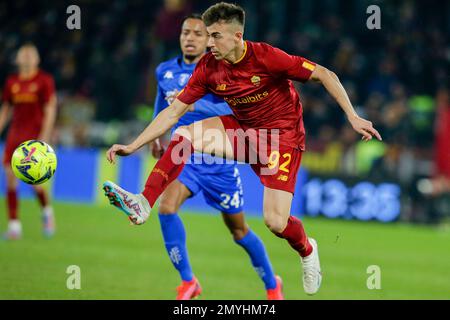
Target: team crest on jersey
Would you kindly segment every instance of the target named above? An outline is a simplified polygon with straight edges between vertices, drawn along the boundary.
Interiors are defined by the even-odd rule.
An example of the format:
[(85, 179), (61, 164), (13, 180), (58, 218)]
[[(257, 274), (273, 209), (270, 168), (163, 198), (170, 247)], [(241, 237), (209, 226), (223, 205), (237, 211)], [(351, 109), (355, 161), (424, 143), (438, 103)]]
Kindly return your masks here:
[(183, 73), (179, 76), (178, 83), (181, 86), (185, 86), (185, 85), (188, 81), (191, 75), (187, 73)]
[(36, 92), (38, 88), (36, 83), (34, 82), (30, 84), (28, 88), (29, 91), (32, 92)]
[(255, 86), (259, 86), (260, 84), (260, 77), (255, 75), (250, 79), (253, 85)]
[(163, 79), (172, 79), (174, 78), (173, 73), (172, 71), (166, 71), (166, 72), (163, 77), (165, 78)]
[(19, 92), (20, 90), (20, 85), (18, 83), (14, 83), (11, 89), (12, 93), (15, 94)]
[(226, 89), (226, 84), (218, 84), (216, 87), (216, 91), (225, 91)]

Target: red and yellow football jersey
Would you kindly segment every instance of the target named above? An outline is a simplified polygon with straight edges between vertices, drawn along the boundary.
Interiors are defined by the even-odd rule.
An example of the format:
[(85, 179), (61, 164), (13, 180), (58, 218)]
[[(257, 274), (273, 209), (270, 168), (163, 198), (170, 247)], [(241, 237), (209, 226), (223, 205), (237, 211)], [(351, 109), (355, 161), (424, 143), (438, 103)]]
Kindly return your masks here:
[(223, 98), (228, 103), (243, 129), (279, 129), (281, 144), (304, 150), (305, 144), (305, 133), (302, 115), (302, 107), (299, 96), (291, 80), (306, 82), (310, 77), (317, 64), (302, 57), (290, 55), (279, 49), (264, 43), (246, 41), (244, 54), (241, 59), (232, 64), (224, 60), (216, 60), (211, 53), (206, 53), (198, 63), (194, 72), (186, 87), (177, 98), (184, 103), (189, 104), (193, 103), (208, 93), (212, 93)]
[(13, 113), (11, 125), (8, 136), (13, 135), (38, 135), (41, 129), (44, 115), (44, 106), (55, 93), (55, 88), (52, 76), (43, 71), (39, 70), (33, 77), (26, 79), (22, 79), (16, 74), (10, 75), (7, 80), (3, 91), (2, 100), (9, 103), (13, 106)]

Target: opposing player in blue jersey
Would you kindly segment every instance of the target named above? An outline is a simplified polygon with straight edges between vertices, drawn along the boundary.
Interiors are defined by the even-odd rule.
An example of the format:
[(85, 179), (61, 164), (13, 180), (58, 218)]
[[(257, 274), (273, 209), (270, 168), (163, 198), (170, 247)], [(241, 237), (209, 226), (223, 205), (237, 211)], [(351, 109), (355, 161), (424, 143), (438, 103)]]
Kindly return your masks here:
[[(199, 282), (193, 273), (189, 261), (186, 245), (186, 237), (184, 225), (177, 212), (186, 199), (202, 191), (205, 200), (208, 204), (222, 213), (223, 220), (233, 236), (234, 242), (243, 247), (250, 257), (253, 266), (265, 284), (268, 299), (283, 299), (281, 278), (274, 275), (265, 247), (257, 235), (250, 230), (244, 219), (243, 206), (243, 192), (238, 169), (235, 164), (218, 164), (204, 158), (210, 156), (199, 154), (193, 154), (191, 164), (187, 164), (178, 178), (171, 183), (160, 197), (159, 212), (159, 219), (166, 248), (173, 265), (178, 270), (183, 283), (177, 288), (178, 294), (176, 299), (181, 300), (196, 298), (202, 291)], [(197, 63), (205, 52), (208, 38), (206, 29), (200, 15), (192, 14), (183, 21), (180, 39), (182, 55), (174, 59), (161, 63), (156, 70), (156, 74), (158, 85), (154, 116), (167, 107), (187, 83)], [(192, 123), (209, 117), (232, 113), (227, 104), (221, 99), (209, 94), (190, 107), (192, 108), (179, 121), (173, 130), (182, 125), (188, 125)], [(152, 143), (152, 152), (155, 157), (160, 156), (164, 150), (158, 140)], [(200, 165), (197, 160), (203, 161)], [(194, 160), (197, 156), (201, 158)]]

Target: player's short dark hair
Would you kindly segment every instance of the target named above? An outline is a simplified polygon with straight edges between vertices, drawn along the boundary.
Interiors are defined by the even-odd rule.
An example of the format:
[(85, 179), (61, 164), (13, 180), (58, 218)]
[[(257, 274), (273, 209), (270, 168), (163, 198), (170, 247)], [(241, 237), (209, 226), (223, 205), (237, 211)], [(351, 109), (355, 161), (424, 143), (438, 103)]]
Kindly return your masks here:
[(209, 7), (202, 15), (203, 20), (206, 26), (209, 26), (213, 24), (221, 21), (225, 21), (226, 23), (237, 22), (243, 27), (245, 23), (245, 12), (243, 8), (238, 5), (224, 2), (221, 2), (216, 4)]
[(37, 46), (35, 45), (36, 44), (30, 41), (27, 41), (23, 43), (19, 46), (19, 48), (26, 47), (32, 47), (36, 49), (37, 51)]
[(192, 13), (188, 15), (187, 15), (182, 19), (181, 24), (184, 24), (185, 21), (189, 19), (193, 19), (202, 20), (203, 22), (202, 15), (198, 13)]

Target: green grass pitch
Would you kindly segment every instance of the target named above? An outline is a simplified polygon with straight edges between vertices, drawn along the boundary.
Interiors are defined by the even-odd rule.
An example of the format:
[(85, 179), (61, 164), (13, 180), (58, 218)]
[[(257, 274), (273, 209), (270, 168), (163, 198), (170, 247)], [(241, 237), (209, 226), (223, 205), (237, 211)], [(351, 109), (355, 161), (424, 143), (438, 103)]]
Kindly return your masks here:
[[(57, 233), (53, 239), (44, 239), (41, 234), (40, 212), (35, 201), (21, 201), (20, 209), (25, 237), (20, 241), (12, 242), (0, 241), (0, 299), (173, 299), (180, 280), (165, 251), (157, 217), (155, 211), (144, 226), (130, 226), (124, 214), (111, 207), (93, 206), (56, 203)], [(322, 269), (324, 275), (321, 289), (317, 295), (310, 297), (303, 293), (299, 258), (284, 240), (275, 237), (265, 228), (262, 219), (249, 217), (247, 221), (250, 226), (264, 241), (276, 273), (283, 276), (285, 299), (450, 299), (450, 231), (442, 228), (396, 224), (385, 224), (315, 218), (305, 218), (304, 223), (309, 234), (318, 240)], [(243, 250), (233, 242), (219, 214), (196, 214), (192, 212), (183, 212), (182, 217), (187, 230), (190, 259), (195, 273), (203, 287), (202, 299), (266, 299), (263, 285), (252, 268), (248, 257)], [(78, 265), (81, 269), (81, 290), (67, 290), (66, 282), (69, 275), (66, 271), (69, 265)], [(366, 283), (369, 275), (366, 268), (371, 265), (378, 265), (381, 270), (381, 290), (369, 290)], [(3, 233), (6, 226), (5, 201), (0, 199), (0, 227)]]

